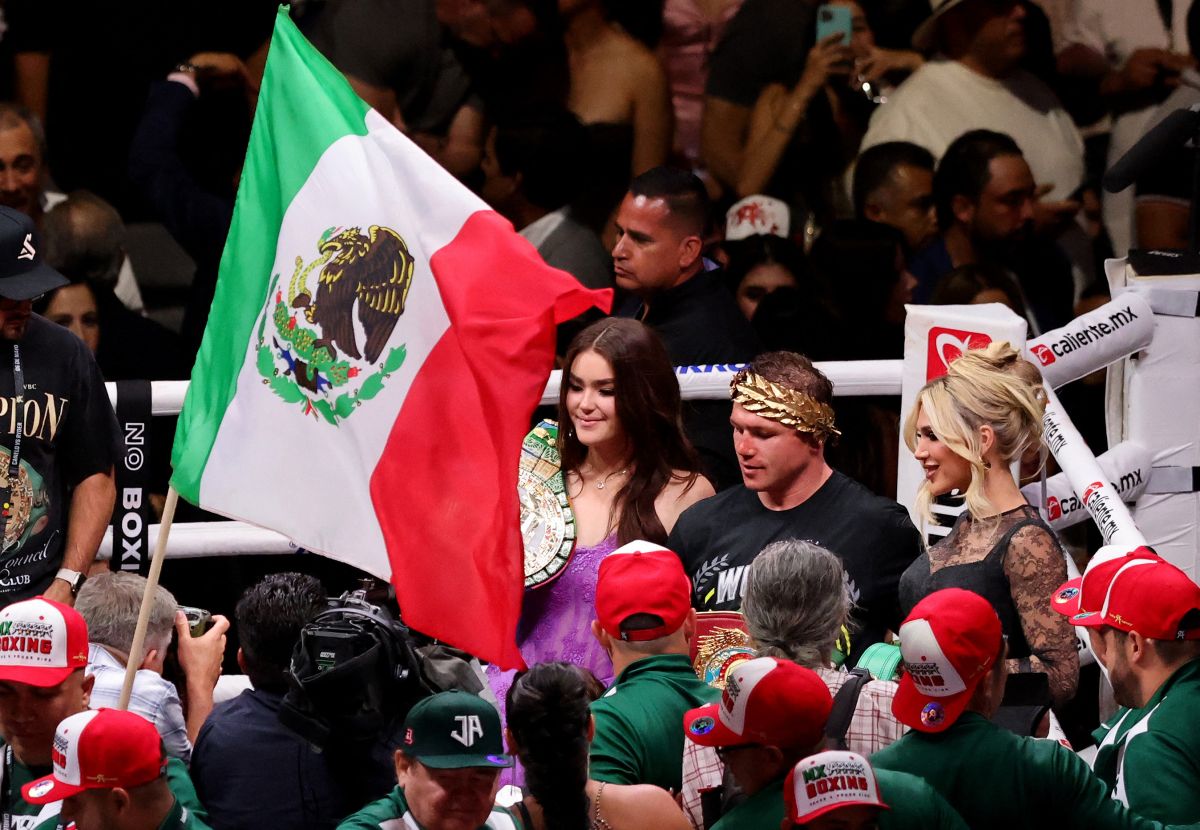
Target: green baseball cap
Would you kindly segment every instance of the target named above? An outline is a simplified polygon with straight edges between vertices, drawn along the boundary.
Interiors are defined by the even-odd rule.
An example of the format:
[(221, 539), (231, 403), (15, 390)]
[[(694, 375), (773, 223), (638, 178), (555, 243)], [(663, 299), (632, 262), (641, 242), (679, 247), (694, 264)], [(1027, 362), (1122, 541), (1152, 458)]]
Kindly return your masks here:
[(422, 700), (411, 709), (405, 721), (405, 731), (401, 749), (407, 755), (434, 769), (450, 769), (476, 767), (504, 768), (513, 766), (512, 757), (504, 753), (502, 728), (498, 711), (492, 704), (475, 695), (457, 689), (436, 694)]

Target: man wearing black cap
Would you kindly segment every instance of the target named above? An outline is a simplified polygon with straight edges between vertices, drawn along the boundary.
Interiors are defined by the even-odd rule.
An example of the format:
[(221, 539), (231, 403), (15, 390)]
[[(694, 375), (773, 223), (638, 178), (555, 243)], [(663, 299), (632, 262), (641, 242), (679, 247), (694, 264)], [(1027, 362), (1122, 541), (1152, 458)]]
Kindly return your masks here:
[(113, 469), (119, 438), (118, 426), (97, 366), (88, 348), (74, 334), (30, 312), (34, 298), (67, 284), (67, 280), (43, 263), (39, 239), (33, 221), (24, 214), (0, 205), (0, 524), (3, 528), (0, 550), (4, 557), (0, 573), (0, 606), (41, 594), (71, 605), (96, 552), (116, 502)]
[(515, 830), (516, 825), (510, 813), (494, 804), (500, 769), (512, 766), (512, 758), (504, 753), (502, 728), (498, 711), (489, 702), (463, 691), (446, 691), (424, 699), (412, 708), (405, 721), (403, 741), (395, 756), (398, 786), (386, 797), (372, 803), (342, 822), (338, 830), (382, 830), (386, 828), (419, 828), (425, 830)]

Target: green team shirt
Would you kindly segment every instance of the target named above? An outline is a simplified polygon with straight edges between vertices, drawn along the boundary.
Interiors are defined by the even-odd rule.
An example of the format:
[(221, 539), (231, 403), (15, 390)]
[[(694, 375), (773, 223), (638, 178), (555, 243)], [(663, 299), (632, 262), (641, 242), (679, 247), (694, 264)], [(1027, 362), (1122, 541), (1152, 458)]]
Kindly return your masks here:
[(1077, 755), (1054, 741), (1020, 737), (995, 725), (977, 713), (968, 712), (942, 734), (929, 734), (914, 730), (870, 758), (876, 769), (898, 770), (918, 775), (940, 792), (973, 830), (1005, 830), (1016, 827), (1043, 827), (1058, 830), (1158, 830), (1162, 825), (1136, 815), (1111, 798), (1107, 787)]
[(590, 777), (598, 781), (619, 784), (651, 784), (678, 792), (681, 788), (684, 737), (683, 720), (687, 711), (716, 700), (720, 692), (698, 679), (687, 655), (657, 655), (636, 660), (622, 672), (603, 696), (590, 705), (595, 722), (595, 734), (590, 753)]
[[(879, 830), (967, 830), (967, 825), (954, 809), (927, 783), (913, 775), (885, 770), (875, 770), (881, 799), (892, 809), (880, 811), (878, 821)], [(714, 824), (711, 830), (773, 830), (780, 827), (786, 814), (783, 790), (784, 781), (780, 780), (759, 791), (731, 810)]]
[(1196, 716), (1200, 705), (1200, 658), (1180, 667), (1159, 688), (1128, 726), (1123, 726), (1120, 744), (1114, 752), (1117, 758), (1115, 779), (1112, 783), (1112, 797), (1139, 815), (1167, 823), (1186, 824), (1200, 821), (1200, 719)]
[[(336, 830), (404, 830), (411, 827), (419, 828), (420, 826), (410, 812), (402, 789), (398, 786), (385, 797), (369, 804), (361, 810), (342, 821)], [(515, 822), (513, 816), (505, 809), (495, 805), (486, 823), (478, 830), (518, 830), (519, 825)]]
[(1145, 710), (1122, 707), (1105, 723), (1091, 734), (1097, 743), (1097, 751), (1092, 763), (1093, 772), (1111, 788), (1115, 785), (1120, 751), (1123, 747), (1126, 734), (1143, 716)]
[[(12, 785), (10, 790), (7, 778), (9, 771), (6, 764), (1, 765), (3, 778), (0, 782), (0, 792), (9, 791), (12, 795), (12, 804), (9, 812), (12, 818), (11, 830), (61, 830), (58, 814), (62, 802), (55, 802), (44, 805), (32, 805), (25, 801), (22, 795), (23, 785), (53, 772), (50, 767), (28, 767), (14, 758), (12, 764)], [(200, 803), (184, 764), (176, 758), (168, 760), (167, 773), (168, 786), (176, 798), (176, 808), (179, 812), (179, 822), (172, 824), (173, 810), (159, 830), (172, 830), (176, 828), (187, 828), (191, 830), (211, 830), (206, 812)], [(0, 739), (0, 759), (7, 757), (7, 748), (4, 741)]]

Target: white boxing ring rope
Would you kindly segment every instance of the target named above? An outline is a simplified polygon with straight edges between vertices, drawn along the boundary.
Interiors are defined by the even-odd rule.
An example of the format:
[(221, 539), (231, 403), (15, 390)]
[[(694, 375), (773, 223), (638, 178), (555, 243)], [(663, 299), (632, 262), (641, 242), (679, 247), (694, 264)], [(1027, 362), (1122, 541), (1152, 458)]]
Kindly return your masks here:
[[(1039, 360), (1048, 387), (1060, 386), (1148, 346), (1153, 333), (1152, 312), (1144, 299), (1128, 293), (1061, 328), (1047, 333), (1027, 343), (1030, 354), (1037, 356), (1052, 348), (1059, 359)], [(1104, 532), (1106, 542), (1141, 544), (1145, 543), (1111, 481), (1124, 478), (1127, 470), (1138, 471), (1147, 464), (1135, 445), (1116, 455), (1118, 447), (1101, 457), (1102, 464), (1090, 453), (1052, 394), (1046, 417), (1047, 435), (1066, 436), (1050, 445), (1067, 479), (1056, 484), (1059, 493), (1069, 484)], [(297, 546), (278, 533), (235, 521), (173, 524), (172, 543), (167, 555), (172, 558), (194, 558), (224, 555), (284, 554), (297, 552)], [(884, 396), (901, 394), (903, 367), (902, 360), (830, 361), (815, 364), (832, 382), (835, 396)], [(683, 399), (726, 399), (737, 365), (676, 367)], [(1062, 344), (1079, 343), (1088, 329), (1124, 310), (1139, 322), (1092, 348), (1061, 351)], [(181, 410), (188, 385), (188, 381), (156, 381), (151, 384), (152, 415), (175, 415)], [(552, 371), (540, 403), (551, 404), (557, 402), (562, 372)], [(110, 558), (112, 551), (112, 533), (109, 527), (100, 546), (99, 558)], [(1121, 494), (1135, 498), (1141, 489), (1123, 489)], [(107, 384), (110, 399), (115, 402), (116, 388), (113, 383)], [(157, 538), (159, 525), (150, 525), (150, 538)]]

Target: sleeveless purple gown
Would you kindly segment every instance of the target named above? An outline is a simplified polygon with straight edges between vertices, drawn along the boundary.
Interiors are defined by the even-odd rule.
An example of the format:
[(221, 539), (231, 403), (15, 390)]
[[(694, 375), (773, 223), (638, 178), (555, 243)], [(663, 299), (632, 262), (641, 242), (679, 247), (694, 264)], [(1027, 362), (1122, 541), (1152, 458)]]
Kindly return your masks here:
[[(518, 643), (527, 665), (558, 661), (573, 663), (590, 670), (606, 688), (613, 681), (611, 661), (591, 633), (590, 624), (595, 617), (594, 600), (600, 562), (617, 548), (616, 533), (594, 546), (577, 546), (567, 567), (555, 581), (544, 587), (525, 591), (521, 617), (518, 627)], [(502, 718), (505, 714), (505, 699), (514, 675), (512, 671), (503, 672), (489, 664), (487, 671), (489, 682), (498, 699)], [(524, 776), (518, 766), (501, 772), (501, 786), (508, 784), (521, 785)]]

